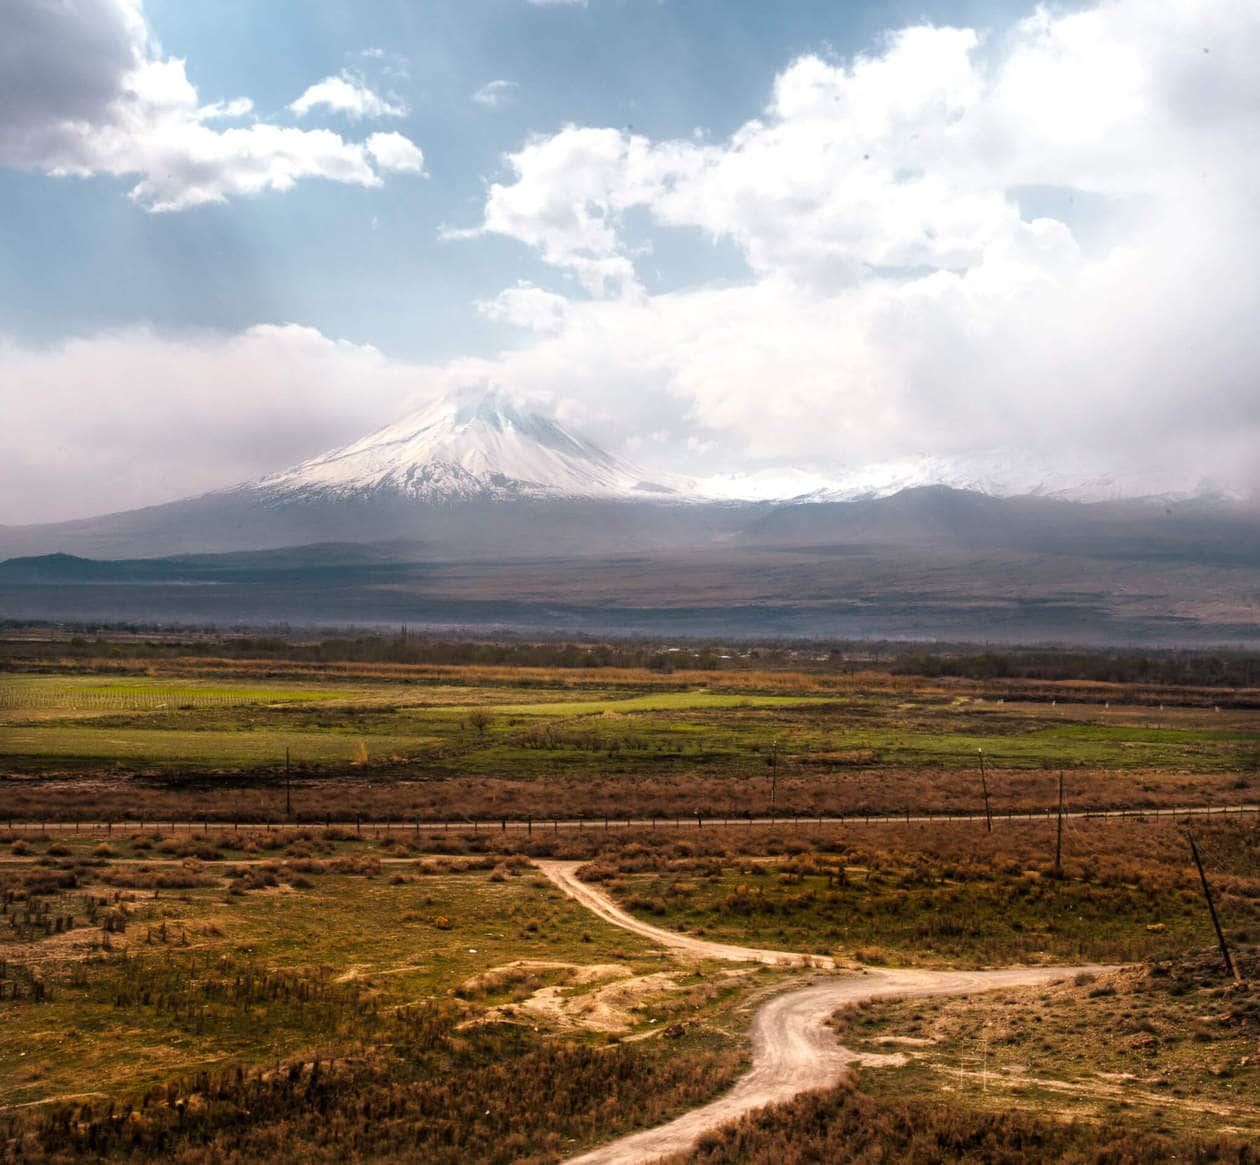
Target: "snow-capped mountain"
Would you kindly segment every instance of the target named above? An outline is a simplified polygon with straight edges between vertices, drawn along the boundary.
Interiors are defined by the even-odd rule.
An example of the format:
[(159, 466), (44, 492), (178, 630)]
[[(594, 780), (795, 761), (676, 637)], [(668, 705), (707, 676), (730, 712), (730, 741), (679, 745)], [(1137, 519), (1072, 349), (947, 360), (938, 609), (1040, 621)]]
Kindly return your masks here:
[(1060, 461), (1047, 463), (1011, 450), (996, 450), (955, 457), (922, 455), (823, 470), (769, 469), (749, 474), (703, 477), (689, 482), (693, 494), (715, 500), (819, 502), (824, 501), (853, 501), (891, 496), (927, 486), (944, 486), (990, 497), (1043, 497), (1060, 501), (1188, 500), (1242, 501), (1241, 495), (1204, 480), (1192, 480), (1133, 471), (1102, 474), (1093, 467)]
[(1073, 502), (1107, 502), (1144, 499), (1164, 501), (1212, 500), (1239, 501), (1240, 495), (1200, 479), (1170, 477), (1167, 472), (1099, 472), (1095, 466), (1058, 459), (1052, 463), (1011, 450), (1001, 449), (950, 457), (925, 454), (828, 470), (774, 469), (752, 474), (702, 479), (695, 482), (695, 491), (712, 498), (806, 502), (842, 502), (889, 497), (905, 490), (941, 486), (997, 498), (1034, 497)]
[(907, 489), (937, 485), (997, 497), (1035, 497), (1087, 502), (1153, 497), (1183, 500), (1220, 494), (1202, 482), (1177, 482), (1138, 473), (1100, 474), (1083, 465), (1042, 462), (1006, 449), (954, 457), (922, 455), (858, 465), (815, 468), (777, 466), (746, 473), (691, 477), (668, 471), (651, 472), (569, 430), (551, 416), (523, 408), (498, 391), (442, 399), (359, 440), (243, 487), (272, 499), (348, 498), (382, 495), (428, 502), (570, 498), (742, 503), (839, 502), (888, 497)]
[[(921, 457), (850, 467), (769, 467), (753, 473), (703, 478), (647, 471), (540, 414), (495, 393), (445, 399), (342, 448), (253, 482), (144, 509), (45, 526), (0, 529), (0, 556), (62, 552), (119, 558), (292, 547), (320, 543), (408, 542), (432, 559), (491, 561), (522, 557), (669, 552), (744, 545), (880, 545), (1045, 549), (1151, 546), (1178, 530), (1177, 554), (1185, 553), (1185, 530), (1197, 530), (1198, 545), (1234, 545), (1241, 536), (1195, 524), (1241, 521), (1237, 498), (1192, 484), (1179, 489), (1162, 477), (1092, 475), (1067, 461), (1048, 466), (1009, 452), (957, 458)], [(1163, 521), (1174, 512), (1189, 515), (1185, 526)]]
[(253, 483), (251, 487), (274, 497), (342, 496), (387, 493), (430, 502), (525, 498), (668, 498), (674, 491), (667, 485), (651, 481), (642, 469), (572, 433), (551, 417), (522, 409), (497, 392), (441, 400), (355, 442)]

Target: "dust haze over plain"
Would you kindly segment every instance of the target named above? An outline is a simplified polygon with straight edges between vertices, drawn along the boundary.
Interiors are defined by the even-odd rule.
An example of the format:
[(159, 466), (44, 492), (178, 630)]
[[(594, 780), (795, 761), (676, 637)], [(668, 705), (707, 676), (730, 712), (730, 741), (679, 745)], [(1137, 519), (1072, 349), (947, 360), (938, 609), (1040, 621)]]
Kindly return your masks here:
[[(263, 475), (353, 439), (442, 394), (493, 385), (648, 467), (709, 476), (775, 466), (856, 466), (920, 454), (1068, 463), (1082, 475), (1131, 474), (1154, 490), (1222, 489), (1250, 497), (1257, 487), (1260, 210), (1253, 195), (1260, 178), (1260, 10), (1219, 0), (1159, 6), (1123, 0), (1069, 9), (1007, 7), (978, 27), (934, 9), (934, 23), (884, 29), (839, 50), (842, 17), (820, 9), (805, 41), (752, 70), (734, 126), (658, 132), (635, 91), (622, 120), (530, 106), (538, 84), (488, 55), (477, 86), (418, 75), (402, 44), (386, 68), (359, 43), (305, 62), (289, 93), (261, 98), (224, 72), (221, 51), (165, 46), (169, 9), (121, 0), (90, 0), (70, 18), (32, 0), (7, 0), (0, 106), (0, 198), (9, 206), (3, 246), (23, 263), (38, 191), (77, 214), (119, 239), (198, 229), (215, 239), (287, 202), (310, 218), (303, 260), (370, 292), (379, 248), (350, 257), (326, 238), (369, 229), (380, 248), (405, 217), (414, 244), (413, 295), (440, 293), (436, 262), (478, 266), (483, 283), (452, 309), (468, 317), (468, 348), (432, 358), (437, 343), (404, 343), (407, 295), (375, 295), (377, 321), (305, 311), (281, 264), (266, 274), (271, 310), (233, 329), (197, 313), (163, 324), (142, 310), (101, 327), (69, 313), (60, 330), (20, 326), (16, 297), (0, 321), (0, 523), (48, 521), (169, 500)], [(581, 44), (619, 16), (594, 0), (586, 9), (521, 7), (510, 19), (548, 23), (540, 34)], [(456, 102), (493, 149), (488, 159), (443, 152), (433, 117)], [(62, 289), (52, 282), (30, 290), (55, 317)], [(167, 264), (172, 287), (199, 273)], [(476, 98), (490, 84), (510, 102)]]

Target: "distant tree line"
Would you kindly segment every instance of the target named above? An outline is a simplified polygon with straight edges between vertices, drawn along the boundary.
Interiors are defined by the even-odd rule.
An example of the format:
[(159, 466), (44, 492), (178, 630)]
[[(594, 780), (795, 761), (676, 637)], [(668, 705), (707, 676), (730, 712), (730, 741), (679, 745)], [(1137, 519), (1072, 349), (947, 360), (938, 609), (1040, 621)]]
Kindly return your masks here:
[(1167, 651), (1146, 653), (1105, 651), (1029, 650), (1011, 650), (950, 654), (919, 649), (905, 653), (890, 666), (892, 674), (991, 680), (1000, 679), (1081, 680), (1130, 684), (1154, 684), (1178, 686), (1253, 687), (1260, 683), (1260, 654), (1236, 652)]
[(404, 628), (394, 632), (311, 632), (164, 628), (134, 624), (59, 626), (50, 638), (22, 635), (32, 625), (0, 620), (0, 670), (20, 670), (31, 659), (78, 658), (156, 659), (193, 656), (283, 660), (291, 662), (530, 667), (564, 669), (645, 668), (665, 674), (676, 670), (784, 670), (823, 673), (875, 672), (933, 678), (1068, 680), (1238, 688), (1260, 686), (1260, 652), (1229, 649), (1064, 649), (1052, 647), (978, 647), (973, 644), (922, 644), (855, 641), (749, 641), (713, 642), (543, 637), (532, 639), (507, 633), (493, 638), (445, 638)]

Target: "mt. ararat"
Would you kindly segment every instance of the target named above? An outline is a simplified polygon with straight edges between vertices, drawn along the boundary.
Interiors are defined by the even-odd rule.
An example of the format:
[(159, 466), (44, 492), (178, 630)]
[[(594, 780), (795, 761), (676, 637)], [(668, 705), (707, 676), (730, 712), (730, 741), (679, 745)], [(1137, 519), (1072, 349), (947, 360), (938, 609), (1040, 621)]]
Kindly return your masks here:
[(494, 393), (443, 400), (349, 445), (248, 484), (146, 509), (44, 526), (0, 528), (0, 557), (61, 552), (111, 558), (266, 549), (322, 543), (409, 542), (432, 560), (585, 556), (752, 545), (892, 545), (1064, 551), (1066, 545), (1164, 537), (1166, 505), (1203, 516), (1216, 513), (1222, 499), (1194, 491), (1160, 497), (1156, 507), (1143, 483), (1041, 470), (1016, 457), (953, 460), (921, 458), (826, 474), (792, 469), (721, 478), (651, 473), (569, 431), (552, 417), (525, 409)]
[(387, 492), (422, 501), (435, 502), (535, 498), (611, 498), (668, 497), (675, 491), (649, 482), (643, 470), (566, 430), (553, 418), (519, 409), (497, 391), (481, 396), (445, 399), (344, 447), (321, 455), (290, 469), (263, 479), (253, 488), (276, 497), (340, 497)]
[(1099, 475), (1060, 464), (1045, 466), (1005, 451), (956, 458), (921, 456), (824, 471), (788, 467), (741, 474), (695, 477), (646, 470), (565, 429), (555, 418), (518, 407), (500, 392), (445, 398), (345, 447), (321, 455), (245, 487), (276, 498), (341, 498), (389, 493), (428, 502), (573, 498), (705, 502), (842, 502), (891, 496), (906, 489), (940, 486), (998, 497), (1032, 496), (1089, 502), (1151, 497), (1187, 499), (1217, 492), (1191, 482), (1169, 491), (1137, 475)]
[(1067, 466), (1044, 472), (1020, 457), (909, 460), (826, 474), (793, 468), (708, 480), (650, 473), (566, 430), (559, 422), (493, 395), (438, 403), (359, 441), (245, 485), (146, 509), (55, 525), (1, 529), (0, 617), (31, 619), (233, 624), (488, 626), (595, 633), (1171, 643), (1252, 642), (1259, 639), (1260, 518), (1246, 505), (1198, 491), (1158, 496), (1143, 482), (1089, 478)]

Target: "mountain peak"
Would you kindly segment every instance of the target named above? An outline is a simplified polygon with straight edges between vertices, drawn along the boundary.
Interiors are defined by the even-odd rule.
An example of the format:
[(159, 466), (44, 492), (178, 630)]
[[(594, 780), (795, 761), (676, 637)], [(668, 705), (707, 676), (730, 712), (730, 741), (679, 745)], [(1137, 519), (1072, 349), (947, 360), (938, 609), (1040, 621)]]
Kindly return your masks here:
[(555, 418), (523, 407), (499, 389), (445, 397), (355, 442), (258, 481), (255, 487), (275, 496), (396, 493), (420, 500), (440, 501), (519, 497), (638, 497), (670, 494), (668, 489), (647, 484), (642, 469), (564, 428)]

